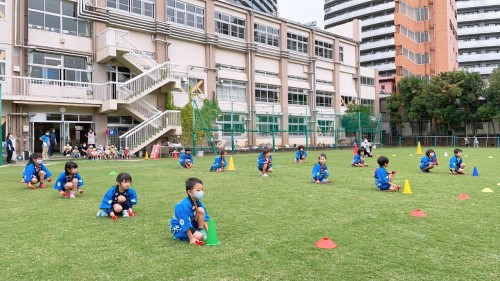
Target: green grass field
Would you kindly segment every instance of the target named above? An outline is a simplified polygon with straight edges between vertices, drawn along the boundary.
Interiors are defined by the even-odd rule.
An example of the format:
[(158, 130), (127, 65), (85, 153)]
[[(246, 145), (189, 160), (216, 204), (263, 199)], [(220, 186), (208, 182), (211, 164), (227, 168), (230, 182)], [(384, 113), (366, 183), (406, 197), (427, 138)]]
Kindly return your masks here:
[[(333, 184), (319, 185), (310, 183), (311, 170), (319, 151), (309, 151), (309, 164), (293, 163), (294, 153), (273, 153), (274, 173), (263, 179), (256, 167), (256, 154), (234, 156), (236, 172), (208, 173), (213, 157), (196, 157), (194, 170), (184, 170), (172, 159), (129, 161), (79, 161), (79, 171), (85, 181), (85, 195), (72, 200), (60, 198), (50, 183), (47, 189), (32, 191), (19, 182), (24, 166), (0, 167), (0, 253), (1, 280), (499, 280), (500, 248), (500, 197), (499, 148), (464, 149), (467, 176), (451, 176), (446, 168), (450, 157), (442, 157), (445, 151), (452, 156), (452, 148), (436, 148), (438, 159), (441, 165), (430, 174), (421, 174), (417, 168), (420, 158), (413, 149), (385, 148), (373, 152), (390, 157), (389, 169), (397, 171), (395, 182), (403, 187), (405, 179), (409, 180), (413, 194), (378, 192), (373, 185), (373, 172), (376, 167), (376, 157), (367, 159), (369, 168), (351, 168), (352, 150), (326, 151)], [(173, 240), (168, 228), (175, 204), (185, 196), (184, 180), (192, 175), (205, 181), (205, 196), (203, 201), (216, 224), (220, 246), (200, 247)], [(110, 171), (130, 173), (140, 201), (136, 207), (137, 217), (121, 218), (117, 222), (95, 216), (105, 191), (116, 182)], [(313, 244), (323, 237), (329, 237), (339, 246), (332, 250), (319, 249)], [(63, 169), (64, 162), (49, 162), (48, 167), (56, 177)], [(408, 214), (415, 209), (422, 209), (428, 216), (416, 219)], [(463, 201), (456, 199), (460, 193), (467, 193), (472, 199)], [(478, 167), (479, 177), (472, 177), (473, 166)], [(492, 188), (493, 193), (480, 192), (485, 188)]]

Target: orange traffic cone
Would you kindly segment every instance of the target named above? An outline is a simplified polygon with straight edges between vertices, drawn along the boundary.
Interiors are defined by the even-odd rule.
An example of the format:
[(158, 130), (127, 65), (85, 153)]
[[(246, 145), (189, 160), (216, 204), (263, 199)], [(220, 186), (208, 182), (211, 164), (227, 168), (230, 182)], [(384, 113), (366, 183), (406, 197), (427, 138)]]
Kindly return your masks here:
[(353, 155), (356, 155), (358, 152), (358, 146), (356, 142), (354, 145)]
[(173, 153), (173, 159), (178, 159), (178, 153), (176, 149)]

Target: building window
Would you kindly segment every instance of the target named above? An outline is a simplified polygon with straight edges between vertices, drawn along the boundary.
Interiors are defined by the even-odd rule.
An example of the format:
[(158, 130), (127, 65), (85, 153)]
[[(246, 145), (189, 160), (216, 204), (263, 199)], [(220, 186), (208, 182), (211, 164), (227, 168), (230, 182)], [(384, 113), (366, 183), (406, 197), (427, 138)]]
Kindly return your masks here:
[(429, 32), (414, 32), (411, 30), (402, 25), (400, 27), (400, 33), (404, 35), (414, 41), (418, 43), (429, 42)]
[[(216, 123), (222, 125), (223, 135), (224, 136), (231, 136), (231, 124), (233, 125), (234, 131), (234, 135), (237, 136), (243, 136), (245, 132), (245, 125), (246, 115), (240, 114), (222, 113), (217, 119)], [(233, 121), (231, 121), (231, 117), (233, 117)]]
[(339, 46), (339, 62), (344, 62), (344, 55), (343, 51), (344, 51), (342, 46)]
[(241, 102), (246, 102), (246, 83), (238, 81), (230, 80), (224, 80), (223, 83), (219, 83), (217, 86), (216, 95), (218, 100), (230, 101)]
[(315, 55), (321, 57), (329, 59), (332, 59), (333, 57), (332, 52), (333, 54), (333, 44), (328, 43), (326, 42), (315, 40)]
[(401, 54), (410, 60), (416, 63), (417, 64), (426, 64), (430, 63), (430, 54), (428, 53), (419, 54), (415, 54), (403, 47), (401, 49)]
[[(6, 51), (1, 49), (0, 50), (0, 76), (2, 76), (6, 75)], [(4, 77), (0, 77), (0, 81), (3, 81), (4, 79)]]
[(356, 98), (351, 96), (341, 96), (341, 106), (347, 107), (347, 106), (351, 104), (355, 104), (355, 102)]
[(308, 80), (308, 78), (307, 77), (303, 77), (294, 75), (288, 75), (287, 77), (291, 80), (299, 81), (303, 81), (307, 82)]
[(429, 11), (428, 7), (424, 7), (420, 8), (419, 7), (415, 8), (407, 4), (402, 1), (400, 1), (399, 9), (401, 13), (416, 21), (424, 21), (429, 19)]
[(307, 89), (293, 88), (289, 87), (288, 90), (288, 104), (303, 105), (307, 105), (308, 103), (308, 91)]
[(276, 135), (280, 135), (280, 117), (278, 116), (266, 115), (257, 115), (256, 126), (257, 124), (258, 135), (261, 136), (267, 136), (271, 135), (271, 132), (279, 132), (274, 134)]
[(87, 59), (85, 57), (81, 57), (48, 53), (34, 51), (28, 55), (29, 72), (29, 76), (33, 78), (39, 78), (51, 80), (64, 81), (65, 86), (88, 87), (87, 83), (91, 83), (91, 72), (90, 67), (87, 63)]
[(167, 21), (174, 22), (192, 27), (198, 28), (204, 30), (205, 11), (203, 7), (202, 7), (176, 0), (167, 0)]
[(361, 99), (361, 104), (370, 109), (370, 113), (374, 114), (374, 100), (366, 99)]
[(84, 37), (90, 37), (90, 21), (79, 19), (77, 17), (77, 3), (58, 0), (28, 0), (28, 27), (30, 28), (65, 34)]
[(218, 12), (215, 12), (215, 32), (237, 38), (245, 39), (245, 20)]
[(279, 74), (274, 72), (259, 70), (255, 70), (255, 74), (258, 75), (272, 77), (277, 77), (275, 78), (279, 77)]
[(6, 17), (6, 0), (0, 0), (0, 19), (5, 19)]
[(305, 135), (307, 127), (306, 118), (304, 117), (293, 116), (288, 116), (289, 125), (288, 127), (289, 135)]
[(292, 33), (287, 33), (287, 49), (290, 50), (303, 53), (308, 53), (308, 37), (306, 37)]
[(122, 83), (127, 81), (136, 76), (131, 70), (126, 67), (116, 66), (111, 64), (107, 64), (106, 66), (107, 76), (107, 81), (110, 82), (115, 82)]
[(245, 67), (233, 66), (235, 65), (218, 64), (220, 70), (230, 71), (234, 72), (245, 73)]
[(255, 23), (257, 24), (254, 24), (254, 41), (256, 42), (265, 44), (276, 47), (279, 47), (279, 29), (271, 27), (266, 25), (259, 24)]
[(332, 81), (317, 79), (316, 78), (316, 82), (320, 84), (331, 85), (334, 83)]
[(333, 108), (334, 94), (333, 92), (317, 91), (316, 92), (316, 106), (321, 107), (329, 108)]
[(332, 120), (317, 120), (318, 128), (318, 135), (321, 136), (325, 137), (326, 136), (333, 136), (334, 129)]
[(374, 86), (374, 78), (366, 77), (362, 76), (361, 79), (361, 84), (364, 85), (370, 86)]
[(154, 18), (154, 0), (107, 0), (105, 5), (109, 8), (117, 9), (123, 11), (132, 13), (144, 16)]
[(255, 89), (255, 99), (256, 101), (272, 103), (278, 103), (280, 100), (280, 94), (279, 87), (277, 86), (268, 85), (264, 84), (256, 84)]

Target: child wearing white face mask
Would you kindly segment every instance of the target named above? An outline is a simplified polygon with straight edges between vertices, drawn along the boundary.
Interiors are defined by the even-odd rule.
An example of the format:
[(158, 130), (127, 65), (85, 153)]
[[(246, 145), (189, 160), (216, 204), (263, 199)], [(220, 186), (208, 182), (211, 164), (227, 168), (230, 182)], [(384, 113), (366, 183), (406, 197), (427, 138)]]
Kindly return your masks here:
[(181, 201), (175, 206), (174, 215), (171, 220), (170, 224), (170, 228), (175, 240), (187, 241), (191, 244), (199, 244), (206, 240), (208, 229), (207, 223), (209, 220), (209, 216), (201, 200), (204, 194), (204, 189), (202, 181), (196, 178), (188, 178), (186, 181), (186, 192), (188, 196)]
[(46, 179), (50, 183), (52, 174), (44, 165), (42, 155), (38, 153), (32, 153), (30, 157), (29, 161), (26, 166), (23, 173), (23, 182), (27, 184), (30, 189), (35, 190), (34, 184), (39, 183), (39, 188), (45, 188), (44, 180)]

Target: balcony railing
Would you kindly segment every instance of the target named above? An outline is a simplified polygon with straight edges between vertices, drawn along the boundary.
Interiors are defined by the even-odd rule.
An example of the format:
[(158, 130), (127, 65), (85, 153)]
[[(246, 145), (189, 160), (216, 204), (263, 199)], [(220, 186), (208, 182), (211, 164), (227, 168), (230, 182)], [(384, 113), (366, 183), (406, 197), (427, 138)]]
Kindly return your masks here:
[(391, 39), (382, 40), (371, 42), (363, 42), (360, 46), (360, 50), (366, 50), (383, 47), (394, 47), (394, 38), (389, 38)]
[(367, 15), (386, 10), (394, 12), (395, 6), (394, 2), (390, 2), (382, 4), (357, 10), (337, 16), (329, 19), (325, 21), (325, 25), (326, 25), (343, 21), (349, 19), (354, 19)]
[(360, 61), (362, 62), (378, 60), (385, 59), (394, 58), (395, 56), (395, 51), (390, 51), (386, 52), (382, 52), (360, 56)]
[(467, 1), (456, 1), (458, 10), (466, 8), (486, 7), (491, 6), (498, 6), (499, 4), (498, 0), (471, 0)]
[(496, 47), (500, 46), (500, 39), (490, 39), (489, 40), (485, 40), (465, 41), (458, 41), (458, 45), (459, 49), (468, 49), (472, 48), (475, 49), (489, 47)]
[[(395, 26), (390, 26), (388, 27), (382, 28), (366, 31), (362, 32), (362, 35), (363, 39), (366, 38), (372, 37), (389, 34), (390, 35), (394, 36), (395, 28)], [(366, 26), (364, 21), (362, 25)]]
[(500, 12), (489, 12), (485, 13), (467, 14), (460, 14), (457, 16), (458, 20), (458, 22), (462, 23), (467, 22), (475, 21), (494, 20), (500, 18)]

